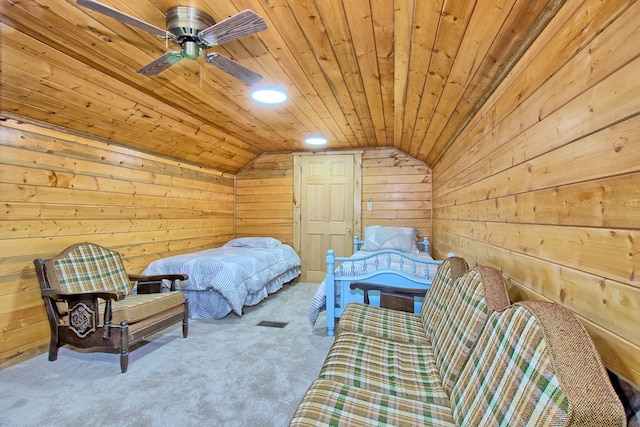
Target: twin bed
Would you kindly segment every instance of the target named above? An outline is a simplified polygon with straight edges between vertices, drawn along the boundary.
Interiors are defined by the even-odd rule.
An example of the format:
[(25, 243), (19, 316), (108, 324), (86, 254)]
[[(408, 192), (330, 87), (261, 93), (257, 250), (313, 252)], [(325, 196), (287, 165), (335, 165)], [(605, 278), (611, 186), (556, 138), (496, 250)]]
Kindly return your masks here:
[[(362, 242), (356, 237), (354, 241), (354, 254), (349, 257), (335, 257), (334, 250), (329, 250), (327, 256), (327, 276), (320, 285), (309, 307), (309, 319), (314, 325), (321, 312), (326, 310), (327, 335), (331, 336), (335, 335), (335, 323), (349, 302), (364, 302), (363, 290), (351, 289), (351, 282), (364, 282), (426, 291), (430, 286), (438, 267), (443, 261), (435, 260), (429, 255), (429, 243), (426, 237), (421, 242), (417, 242), (418, 230), (413, 228), (372, 226), (365, 228), (365, 238)], [(370, 294), (370, 304), (379, 305), (379, 298)], [(419, 312), (422, 303), (418, 299), (413, 310)], [(422, 250), (417, 249), (422, 245)]]
[(266, 237), (248, 237), (234, 239), (226, 243), (223, 247), (163, 258), (149, 264), (142, 274), (149, 275), (172, 273), (183, 273), (189, 276), (189, 280), (178, 283), (178, 288), (182, 290), (189, 302), (190, 317), (219, 319), (232, 312), (241, 316), (243, 307), (257, 304), (271, 294), (282, 288), (287, 283), (299, 276), (301, 271), (301, 261), (298, 255), (290, 246), (283, 244), (277, 239)]

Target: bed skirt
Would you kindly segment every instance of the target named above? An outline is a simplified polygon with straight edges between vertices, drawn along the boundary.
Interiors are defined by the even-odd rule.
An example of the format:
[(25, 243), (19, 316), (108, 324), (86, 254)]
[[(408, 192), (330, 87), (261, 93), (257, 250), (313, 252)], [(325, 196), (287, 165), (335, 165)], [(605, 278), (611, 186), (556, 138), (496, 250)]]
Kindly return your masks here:
[[(224, 317), (232, 311), (232, 308), (224, 297), (219, 293), (213, 289), (203, 290), (194, 290), (182, 289), (189, 302), (189, 315), (191, 318), (214, 319), (219, 319)], [(277, 292), (285, 284), (292, 281), (300, 275), (301, 269), (297, 267), (287, 271), (269, 282), (262, 288), (256, 292), (247, 295), (244, 304), (246, 306), (254, 306), (269, 296), (267, 295)]]

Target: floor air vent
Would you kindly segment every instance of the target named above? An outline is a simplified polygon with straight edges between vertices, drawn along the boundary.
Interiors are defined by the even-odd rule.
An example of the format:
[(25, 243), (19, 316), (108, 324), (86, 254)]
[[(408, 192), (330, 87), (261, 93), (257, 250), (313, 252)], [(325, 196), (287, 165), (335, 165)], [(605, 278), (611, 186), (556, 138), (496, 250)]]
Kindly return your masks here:
[(257, 326), (263, 326), (277, 328), (283, 328), (289, 323), (285, 322), (267, 321), (266, 320), (258, 323)]

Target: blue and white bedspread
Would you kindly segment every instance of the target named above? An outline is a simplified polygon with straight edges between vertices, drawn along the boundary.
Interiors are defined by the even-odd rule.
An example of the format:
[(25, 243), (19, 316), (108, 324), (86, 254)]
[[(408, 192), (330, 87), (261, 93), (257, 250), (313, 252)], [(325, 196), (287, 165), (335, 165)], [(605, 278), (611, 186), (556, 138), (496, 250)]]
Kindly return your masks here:
[(298, 255), (290, 246), (283, 244), (275, 247), (264, 248), (242, 247), (223, 247), (159, 259), (148, 265), (143, 274), (148, 275), (185, 273), (190, 277), (187, 281), (179, 282), (178, 286), (189, 300), (190, 316), (197, 318), (222, 318), (232, 311), (241, 316), (243, 305), (255, 305), (272, 293), (281, 288), (283, 284), (292, 280), (300, 274), (301, 261)]
[[(383, 271), (417, 278), (426, 281), (430, 281), (437, 272), (438, 264), (414, 263), (407, 257), (415, 258), (424, 261), (434, 261), (429, 254), (424, 252), (407, 254), (402, 256), (394, 251), (381, 251), (377, 252), (359, 251), (353, 255), (339, 265), (336, 258), (335, 279), (335, 305), (340, 306), (342, 287), (338, 283), (342, 281), (366, 281), (366, 278)], [(326, 309), (326, 278), (319, 286), (309, 308), (309, 321), (314, 325), (320, 313)]]

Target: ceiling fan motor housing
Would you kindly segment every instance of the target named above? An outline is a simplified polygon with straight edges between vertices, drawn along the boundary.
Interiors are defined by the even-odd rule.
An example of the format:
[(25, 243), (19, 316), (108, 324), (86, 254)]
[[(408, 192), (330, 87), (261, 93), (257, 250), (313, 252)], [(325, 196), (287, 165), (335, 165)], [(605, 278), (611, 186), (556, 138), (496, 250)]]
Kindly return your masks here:
[(185, 6), (177, 6), (169, 9), (166, 14), (166, 24), (167, 30), (176, 36), (176, 42), (182, 45), (183, 49), (183, 56), (190, 59), (197, 59), (200, 52), (200, 47), (208, 47), (212, 46), (204, 40), (197, 38), (198, 33), (202, 30), (214, 25), (215, 21), (210, 15), (196, 8)]

